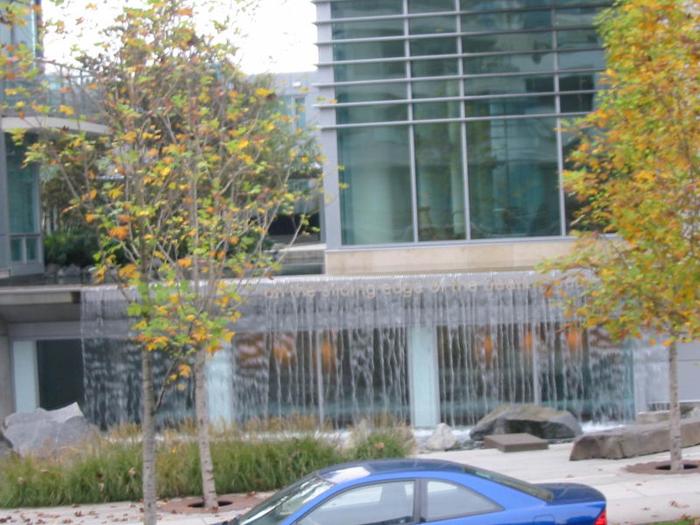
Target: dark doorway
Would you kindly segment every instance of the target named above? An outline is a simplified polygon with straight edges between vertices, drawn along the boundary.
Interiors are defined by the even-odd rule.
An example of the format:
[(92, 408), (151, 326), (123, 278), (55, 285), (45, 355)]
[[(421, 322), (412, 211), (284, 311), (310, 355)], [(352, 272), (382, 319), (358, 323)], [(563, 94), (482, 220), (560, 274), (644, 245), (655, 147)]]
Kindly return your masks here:
[(50, 340), (50, 341), (37, 341), (37, 354), (40, 406), (45, 409), (50, 410), (61, 408), (76, 402), (82, 406), (84, 400), (83, 379), (83, 365), (82, 348), (80, 340)]

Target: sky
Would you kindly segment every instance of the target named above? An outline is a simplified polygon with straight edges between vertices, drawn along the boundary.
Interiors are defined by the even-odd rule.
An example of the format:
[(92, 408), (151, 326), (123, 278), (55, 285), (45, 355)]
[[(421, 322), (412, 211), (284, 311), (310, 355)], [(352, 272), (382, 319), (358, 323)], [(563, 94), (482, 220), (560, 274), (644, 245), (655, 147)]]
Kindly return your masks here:
[[(257, 0), (258, 7), (253, 12), (237, 16), (237, 22), (241, 34), (233, 40), (239, 45), (241, 65), (245, 73), (285, 72), (313, 70), (318, 59), (315, 43), (316, 39), (315, 16), (315, 7), (310, 0)], [(106, 25), (114, 18), (123, 2), (112, 0), (68, 0), (58, 7), (49, 0), (44, 0), (44, 13), (47, 19), (61, 19), (72, 36), (59, 38), (55, 35), (48, 35), (45, 41), (45, 53), (47, 58), (61, 62), (66, 62), (74, 45), (84, 48), (97, 40), (98, 27)], [(80, 25), (83, 29), (79, 31), (74, 21), (83, 16), (90, 18), (90, 23)], [(86, 6), (91, 3), (97, 6), (94, 11), (87, 10)], [(221, 5), (232, 5), (233, 1), (222, 0)], [(229, 7), (227, 14), (235, 13), (235, 8)], [(91, 16), (94, 12), (99, 16)]]

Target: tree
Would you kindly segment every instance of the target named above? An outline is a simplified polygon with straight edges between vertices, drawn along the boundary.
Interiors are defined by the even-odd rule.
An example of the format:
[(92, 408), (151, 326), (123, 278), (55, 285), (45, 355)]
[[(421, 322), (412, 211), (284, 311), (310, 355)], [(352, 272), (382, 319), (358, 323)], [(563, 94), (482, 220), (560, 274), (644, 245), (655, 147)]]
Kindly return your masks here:
[[(115, 279), (129, 304), (128, 313), (134, 320), (134, 337), (143, 349), (144, 497), (147, 523), (155, 523), (155, 409), (153, 353), (167, 353), (175, 362), (169, 381), (192, 376), (195, 383), (195, 409), (205, 508), (218, 508), (210, 448), (205, 366), (208, 357), (232, 340), (242, 298), (242, 288), (275, 269), (275, 259), (267, 248), (267, 234), (274, 217), (293, 212), (294, 205), (308, 194), (290, 188), (289, 180), (298, 173), (308, 173), (317, 161), (311, 142), (291, 124), (268, 82), (245, 77), (236, 65), (235, 49), (225, 36), (233, 33), (225, 22), (217, 22), (208, 34), (197, 30), (194, 2), (187, 0), (150, 1), (142, 8), (125, 8), (94, 53), (81, 53), (77, 59), (99, 93), (101, 121), (110, 131), (99, 137), (82, 131), (42, 129), (26, 160), (39, 162), (58, 173), (71, 190), (76, 206), (99, 232), (100, 250), (95, 276), (99, 280)], [(82, 123), (73, 106), (50, 107), (31, 103), (32, 112), (44, 115), (57, 111)], [(82, 174), (77, 184), (75, 172)]]
[(662, 339), (668, 350), (670, 377), (670, 405), (671, 467), (674, 472), (683, 469), (678, 388), (677, 344), (700, 338), (700, 13), (695, 2), (674, 0), (619, 0), (598, 19), (607, 52), (606, 90), (599, 95), (599, 108), (576, 124), (582, 141), (570, 158), (576, 169), (565, 174), (566, 187), (575, 194), (582, 206), (578, 221), (587, 231), (580, 232), (571, 256), (552, 265), (567, 272), (565, 278), (578, 280), (586, 292), (586, 300), (575, 312), (591, 326), (603, 325), (618, 340), (651, 334)]

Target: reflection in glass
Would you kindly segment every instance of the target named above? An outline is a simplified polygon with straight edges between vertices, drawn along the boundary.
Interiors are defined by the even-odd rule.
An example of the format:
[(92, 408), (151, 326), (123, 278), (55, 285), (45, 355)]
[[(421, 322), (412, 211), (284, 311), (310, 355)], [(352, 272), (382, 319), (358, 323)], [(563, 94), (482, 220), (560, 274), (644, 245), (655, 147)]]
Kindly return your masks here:
[(403, 0), (382, 0), (380, 3), (375, 0), (336, 0), (331, 3), (331, 14), (332, 18), (343, 18), (386, 15), (401, 14), (403, 10)]
[(576, 7), (578, 8), (558, 9), (555, 14), (554, 20), (557, 27), (576, 26), (594, 26), (595, 18), (600, 11), (600, 8), (588, 7)]
[(516, 30), (539, 29), (548, 28), (552, 26), (551, 13), (548, 9), (540, 11), (522, 11), (491, 13), (468, 15), (462, 16), (461, 20), (462, 24), (462, 31), (467, 32), (487, 32), (497, 30)]
[(332, 26), (332, 36), (334, 40), (362, 38), (403, 36), (404, 32), (404, 27), (403, 20), (399, 19), (390, 19), (386, 20), (369, 20), (358, 22), (348, 22), (334, 23)]
[(588, 72), (586, 73), (576, 73), (560, 75), (559, 78), (559, 87), (560, 91), (570, 91), (589, 90), (600, 89), (600, 73), (594, 72)]
[(407, 119), (407, 106), (404, 104), (393, 104), (389, 105), (354, 106), (350, 107), (340, 107), (336, 109), (336, 119), (338, 124), (350, 124), (368, 122), (385, 122), (402, 121)]
[(447, 76), (458, 74), (458, 64), (457, 59), (437, 59), (433, 60), (416, 60), (412, 62), (411, 67), (412, 77), (418, 77)]
[(461, 0), (461, 10), (466, 11), (487, 11), (500, 9), (504, 10), (511, 9), (529, 8), (538, 7), (546, 7), (552, 4), (552, 0)]
[(472, 239), (501, 237), (560, 235), (559, 198), (556, 135), (554, 130), (556, 125), (554, 119), (515, 119), (471, 122), (467, 123), (469, 181)]
[(464, 59), (464, 72), (470, 74), (510, 73), (527, 72), (536, 72), (553, 71), (554, 67), (554, 57), (553, 53), (530, 53), (526, 54), (482, 56)]
[(572, 69), (604, 69), (605, 65), (605, 58), (602, 50), (592, 50), (588, 51), (583, 51), (559, 53), (559, 68), (563, 70)]
[(11, 262), (23, 262), (23, 253), (22, 249), (23, 249), (22, 243), (23, 239), (21, 238), (14, 238), (10, 240)]
[(554, 91), (554, 77), (551, 75), (531, 75), (527, 76), (487, 77), (478, 77), (465, 80), (465, 91), (467, 95), (507, 94), (514, 93), (545, 93)]
[(546, 114), (555, 112), (555, 107), (554, 96), (546, 96), (544, 97), (514, 97), (474, 100), (466, 102), (466, 116), (471, 117), (535, 114)]
[(454, 11), (455, 7), (455, 3), (454, 0), (408, 0), (408, 12), (411, 13), (438, 12), (443, 12)]
[(430, 98), (453, 97), (460, 95), (458, 80), (436, 80), (432, 81), (428, 81), (414, 82), (412, 85), (412, 92), (413, 98)]
[(402, 100), (406, 98), (406, 86), (404, 83), (394, 82), (395, 83), (340, 86), (335, 87), (336, 95), (336, 101), (339, 103), (345, 103), (369, 101), (394, 100)]
[(405, 76), (405, 66), (403, 62), (387, 62), (385, 63), (345, 64), (334, 66), (334, 74), (336, 82), (343, 82), (365, 80), (401, 78)]
[(594, 94), (592, 93), (579, 93), (581, 94), (562, 95), (560, 98), (561, 113), (580, 112), (587, 112), (593, 110)]
[(598, 34), (594, 29), (585, 29), (581, 30), (557, 31), (557, 47), (560, 49), (566, 49), (589, 48), (602, 47), (602, 43)]
[(456, 30), (456, 18), (453, 16), (440, 16), (436, 17), (423, 17), (411, 19), (409, 22), (410, 33), (415, 35), (422, 34), (447, 33), (454, 33)]
[(460, 109), (458, 101), (451, 101), (447, 102), (431, 102), (416, 104), (413, 105), (414, 111), (413, 115), (415, 120), (445, 119), (450, 118), (461, 118)]
[(335, 61), (345, 61), (378, 58), (387, 58), (400, 57), (404, 56), (404, 43), (401, 41), (382, 41), (380, 42), (365, 42), (353, 43), (335, 44), (333, 47)]
[(541, 32), (519, 33), (512, 33), (485, 35), (466, 36), (462, 38), (462, 48), (465, 53), (469, 53), (521, 51), (532, 50), (536, 51), (543, 50), (548, 50), (552, 48), (552, 32)]
[(447, 124), (428, 124), (415, 126), (415, 156), (417, 185), (419, 241), (427, 241), (465, 239), (464, 189), (461, 153), (461, 127), (457, 122)]
[(410, 45), (411, 52), (411, 56), (425, 56), (432, 55), (455, 54), (457, 51), (457, 40), (452, 37), (447, 37), (445, 38), (432, 38), (416, 40), (412, 41)]
[(400, 242), (409, 242), (413, 240), (409, 143), (407, 127), (380, 127), (338, 130), (338, 146), (341, 183), (347, 185), (347, 189), (341, 191), (342, 240), (344, 245), (355, 245)]

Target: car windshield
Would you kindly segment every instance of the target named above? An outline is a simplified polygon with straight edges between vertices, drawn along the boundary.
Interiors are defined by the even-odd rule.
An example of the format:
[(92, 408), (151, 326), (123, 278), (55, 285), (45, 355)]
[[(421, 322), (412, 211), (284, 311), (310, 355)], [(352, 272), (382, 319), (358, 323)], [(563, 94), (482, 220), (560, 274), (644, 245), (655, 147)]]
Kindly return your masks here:
[(287, 487), (259, 505), (255, 507), (241, 517), (238, 522), (241, 525), (278, 525), (286, 518), (298, 510), (305, 504), (332, 487), (333, 483), (315, 476), (309, 476)]
[(466, 467), (465, 472), (472, 475), (495, 482), (508, 487), (545, 501), (552, 501), (554, 496), (551, 492), (545, 489), (520, 480), (497, 473), (491, 471), (479, 469), (471, 467)]

